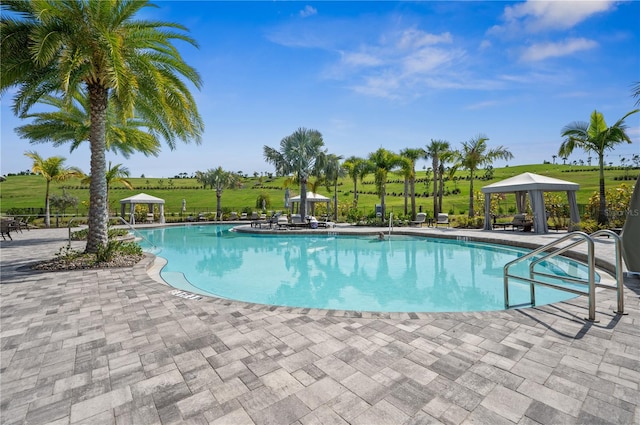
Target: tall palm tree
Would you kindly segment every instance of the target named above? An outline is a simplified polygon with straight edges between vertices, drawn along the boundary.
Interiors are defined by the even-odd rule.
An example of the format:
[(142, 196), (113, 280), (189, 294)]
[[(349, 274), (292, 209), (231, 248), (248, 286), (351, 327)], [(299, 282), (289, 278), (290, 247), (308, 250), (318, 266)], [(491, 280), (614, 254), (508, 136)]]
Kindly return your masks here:
[[(437, 217), (438, 213), (442, 212), (442, 206), (438, 199), (439, 199), (438, 194), (443, 190), (442, 183), (443, 179), (442, 178), (440, 163), (441, 157), (446, 153), (450, 151), (450, 145), (448, 141), (431, 139), (430, 144), (426, 146), (426, 150), (425, 159), (431, 158), (432, 160), (433, 179), (434, 183), (433, 191), (434, 213), (434, 217)], [(440, 182), (440, 188), (438, 188), (438, 182)]]
[(242, 183), (242, 177), (235, 173), (223, 170), (221, 166), (215, 169), (210, 169), (205, 172), (203, 178), (206, 182), (213, 189), (216, 191), (216, 205), (217, 217), (221, 217), (222, 213), (221, 204), (221, 199), (224, 189), (232, 189), (241, 187)]
[[(89, 101), (86, 91), (82, 90), (73, 95), (71, 102), (61, 97), (51, 96), (44, 96), (39, 103), (52, 107), (52, 111), (24, 114), (22, 118), (34, 118), (33, 122), (16, 128), (16, 133), (24, 138), (29, 139), (31, 143), (51, 143), (57, 147), (69, 142), (71, 143), (70, 153), (79, 147), (81, 143), (89, 140), (90, 128), (90, 108)], [(115, 103), (110, 101), (107, 108), (106, 143), (106, 149), (121, 154), (127, 159), (133, 152), (140, 152), (147, 156), (151, 155), (157, 156), (160, 151), (160, 142), (154, 133), (145, 131), (140, 128), (150, 128), (154, 124), (137, 117), (129, 118), (124, 122), (118, 119), (118, 114), (114, 111)]]
[(32, 173), (40, 174), (46, 179), (45, 202), (45, 227), (50, 227), (50, 183), (64, 181), (73, 177), (79, 177), (83, 175), (82, 171), (75, 167), (65, 167), (64, 163), (66, 159), (63, 157), (55, 156), (44, 159), (36, 152), (26, 152), (25, 155), (33, 160)]
[(135, 19), (136, 14), (146, 7), (154, 6), (145, 0), (60, 0), (56, 1), (21, 1), (3, 2), (1, 6), (13, 13), (1, 17), (2, 37), (0, 80), (0, 95), (13, 87), (18, 88), (13, 100), (13, 111), (20, 116), (28, 114), (32, 106), (48, 95), (61, 96), (69, 102), (82, 89), (88, 93), (90, 117), (89, 141), (91, 154), (90, 165), (91, 182), (90, 193), (89, 225), (86, 252), (95, 253), (108, 241), (106, 210), (106, 164), (108, 104), (114, 102), (114, 110), (122, 122), (137, 116), (154, 125), (148, 131), (163, 138), (170, 148), (174, 149), (176, 140), (200, 142), (203, 124), (194, 99), (184, 79), (200, 89), (201, 79), (197, 72), (185, 63), (173, 43), (175, 39), (197, 47), (195, 40), (185, 34), (186, 28), (174, 23)]
[(343, 166), (347, 171), (347, 175), (351, 178), (354, 186), (354, 203), (357, 205), (358, 196), (357, 185), (358, 180), (362, 181), (369, 171), (367, 160), (365, 159), (354, 156), (351, 156), (344, 161)]
[(283, 176), (292, 175), (300, 186), (300, 213), (302, 217), (306, 216), (307, 184), (310, 176), (319, 176), (324, 165), (326, 151), (322, 149), (324, 142), (320, 131), (304, 128), (300, 128), (280, 141), (280, 150), (264, 145), (264, 157), (267, 162), (273, 164), (276, 170), (276, 174)]
[(398, 168), (402, 165), (402, 158), (396, 154), (383, 148), (379, 148), (378, 150), (370, 154), (369, 159), (374, 171), (374, 179), (378, 196), (380, 196), (382, 215), (382, 220), (385, 221), (386, 212), (385, 203), (387, 174)]
[(489, 140), (486, 136), (481, 135), (462, 143), (462, 148), (459, 153), (460, 157), (460, 165), (465, 169), (469, 171), (470, 184), (469, 205), (469, 211), (468, 216), (474, 218), (474, 183), (475, 173), (480, 166), (490, 165), (495, 159), (503, 159), (508, 160), (513, 158), (513, 154), (509, 150), (502, 146), (488, 150), (486, 142)]
[(605, 184), (604, 175), (604, 155), (607, 150), (612, 150), (618, 144), (624, 142), (633, 143), (626, 133), (626, 126), (623, 121), (629, 116), (640, 111), (639, 108), (628, 113), (621, 118), (612, 126), (608, 127), (605, 121), (603, 114), (595, 110), (592, 112), (589, 123), (585, 122), (574, 122), (567, 125), (563, 128), (561, 134), (565, 139), (562, 143), (559, 150), (559, 156), (568, 157), (576, 147), (580, 148), (588, 152), (593, 152), (598, 155), (599, 171), (599, 208), (597, 222), (604, 225), (607, 221), (606, 212)]
[(325, 182), (327, 190), (331, 190), (333, 187), (334, 205), (333, 212), (334, 220), (337, 221), (338, 217), (338, 197), (337, 192), (338, 180), (346, 175), (346, 169), (342, 166), (341, 161), (344, 157), (334, 154), (328, 154), (326, 156), (324, 168)]
[[(117, 183), (121, 184), (130, 190), (133, 190), (133, 186), (127, 178), (130, 177), (130, 173), (129, 169), (125, 167), (121, 164), (112, 165), (111, 161), (109, 161), (107, 170), (106, 175), (106, 183), (107, 193), (106, 204), (107, 208), (106, 213), (108, 218), (109, 210), (109, 200), (108, 196), (110, 187), (114, 184)], [(91, 184), (91, 176), (85, 176), (82, 180), (82, 184)]]
[(415, 167), (416, 161), (425, 156), (425, 150), (421, 148), (406, 148), (400, 152), (400, 156), (405, 159), (403, 166), (403, 174), (405, 178), (404, 203), (405, 215), (407, 214), (407, 198), (410, 194), (411, 204), (411, 219), (415, 220), (416, 215), (415, 194), (415, 182), (416, 174)]

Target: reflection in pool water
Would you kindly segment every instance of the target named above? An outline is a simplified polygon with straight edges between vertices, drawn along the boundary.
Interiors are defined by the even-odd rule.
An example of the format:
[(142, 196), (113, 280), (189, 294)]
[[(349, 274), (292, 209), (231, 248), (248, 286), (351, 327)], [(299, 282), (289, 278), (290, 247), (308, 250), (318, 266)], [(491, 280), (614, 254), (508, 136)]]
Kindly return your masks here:
[[(441, 312), (499, 310), (504, 309), (503, 280), (503, 265), (527, 251), (496, 245), (432, 238), (393, 235), (389, 240), (380, 241), (376, 236), (353, 236), (249, 234), (230, 231), (231, 226), (213, 225), (191, 225), (185, 226), (143, 230), (144, 236), (160, 248), (155, 254), (169, 261), (160, 274), (164, 280), (178, 288), (246, 302), (299, 307), (361, 311), (412, 312)], [(573, 261), (559, 258), (542, 265), (551, 273), (586, 276), (586, 267)], [(568, 299), (575, 295), (539, 286), (535, 291), (538, 305)], [(511, 283), (510, 289), (511, 304), (529, 303), (529, 285)], [(524, 276), (529, 272), (527, 263), (517, 272)]]

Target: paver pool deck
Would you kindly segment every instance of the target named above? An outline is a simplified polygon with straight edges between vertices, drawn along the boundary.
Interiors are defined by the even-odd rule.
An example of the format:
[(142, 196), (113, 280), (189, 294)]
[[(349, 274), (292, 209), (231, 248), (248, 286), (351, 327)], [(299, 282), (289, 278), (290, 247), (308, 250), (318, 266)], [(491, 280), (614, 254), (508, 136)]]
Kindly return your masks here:
[[(0, 317), (0, 422), (4, 424), (276, 424), (538, 424), (640, 424), (640, 279), (625, 278), (625, 315), (617, 315), (615, 291), (598, 291), (596, 311), (598, 323), (586, 322), (587, 300), (584, 296), (542, 307), (478, 313), (362, 313), (277, 307), (210, 298), (188, 299), (172, 294), (172, 289), (153, 279), (153, 258), (147, 258), (133, 268), (46, 272), (32, 271), (29, 264), (53, 257), (66, 242), (67, 229), (28, 230), (9, 241), (0, 241), (1, 290)], [(408, 230), (414, 233), (477, 237), (543, 245), (562, 234), (535, 235), (506, 231), (469, 231), (425, 228)], [(596, 251), (600, 260), (613, 264), (613, 242), (604, 239)]]

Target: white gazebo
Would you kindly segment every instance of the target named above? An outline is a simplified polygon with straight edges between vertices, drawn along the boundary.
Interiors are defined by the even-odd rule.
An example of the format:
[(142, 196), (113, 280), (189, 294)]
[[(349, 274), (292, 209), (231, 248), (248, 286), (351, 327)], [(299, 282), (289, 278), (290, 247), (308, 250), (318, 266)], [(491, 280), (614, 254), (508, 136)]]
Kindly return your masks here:
[(495, 193), (515, 193), (518, 213), (524, 212), (525, 201), (525, 196), (528, 194), (533, 212), (533, 228), (535, 233), (548, 233), (547, 216), (543, 194), (545, 192), (551, 192), (566, 191), (570, 210), (570, 219), (571, 225), (576, 225), (580, 220), (576, 197), (576, 192), (579, 188), (578, 184), (553, 178), (531, 173), (524, 173), (499, 182), (486, 186), (481, 189), (485, 196), (485, 217), (484, 230), (491, 230), (492, 226), (490, 210), (490, 194)]
[[(325, 196), (312, 192), (307, 192), (306, 201), (307, 205), (315, 203), (327, 203), (327, 212), (329, 212), (330, 208), (331, 199)], [(289, 198), (289, 203), (293, 211), (293, 204), (300, 203), (301, 199), (300, 195)]]
[(135, 205), (140, 204), (148, 204), (149, 213), (153, 214), (154, 212), (155, 205), (158, 205), (159, 213), (159, 223), (165, 223), (164, 210), (164, 206), (165, 202), (164, 199), (159, 198), (143, 193), (141, 193), (136, 195), (120, 200), (121, 208), (121, 216), (125, 218), (125, 208), (128, 203), (129, 205), (130, 218), (129, 220), (131, 224), (135, 224)]

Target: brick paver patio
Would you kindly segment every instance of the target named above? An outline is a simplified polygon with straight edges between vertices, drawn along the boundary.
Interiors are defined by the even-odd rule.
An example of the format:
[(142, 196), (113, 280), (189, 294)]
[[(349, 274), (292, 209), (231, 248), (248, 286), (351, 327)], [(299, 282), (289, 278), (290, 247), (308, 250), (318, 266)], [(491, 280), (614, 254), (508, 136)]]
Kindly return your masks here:
[[(50, 258), (65, 244), (66, 229), (26, 231), (1, 244), (0, 403), (2, 424), (257, 424), (542, 424), (640, 424), (640, 279), (626, 278), (625, 315), (615, 315), (615, 291), (598, 293), (597, 324), (583, 320), (587, 313), (585, 297), (539, 308), (481, 313), (419, 313), (383, 314), (291, 309), (208, 298), (188, 299), (172, 294), (172, 289), (153, 280), (146, 272), (152, 261), (147, 259), (134, 268), (59, 272), (34, 272), (28, 266), (35, 261)], [(510, 231), (509, 238), (524, 237)], [(533, 244), (543, 239), (528, 238)]]

